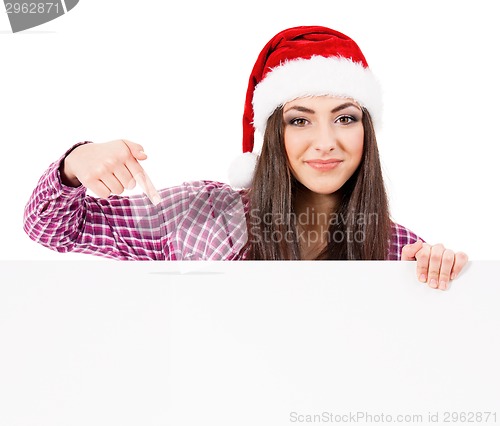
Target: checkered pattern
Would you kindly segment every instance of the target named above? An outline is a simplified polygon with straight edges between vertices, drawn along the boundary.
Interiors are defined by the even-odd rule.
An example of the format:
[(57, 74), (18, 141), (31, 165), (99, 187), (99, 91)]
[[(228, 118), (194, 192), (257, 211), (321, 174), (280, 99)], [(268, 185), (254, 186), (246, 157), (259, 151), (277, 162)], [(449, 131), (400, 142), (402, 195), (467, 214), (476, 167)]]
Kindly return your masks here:
[[(72, 188), (61, 185), (58, 167), (63, 157), (50, 166), (41, 178), (25, 208), (24, 229), (31, 239), (58, 252), (76, 252), (93, 254), (120, 260), (244, 260), (246, 256), (245, 245), (247, 241), (246, 218), (249, 207), (244, 191), (236, 191), (226, 184), (208, 181), (192, 182), (159, 191), (162, 201), (158, 206), (153, 206), (145, 196), (120, 197), (112, 196), (107, 199), (99, 199), (86, 195), (84, 187)], [(417, 241), (417, 236), (403, 226), (393, 223), (391, 242), (387, 260), (400, 260), (402, 246)]]

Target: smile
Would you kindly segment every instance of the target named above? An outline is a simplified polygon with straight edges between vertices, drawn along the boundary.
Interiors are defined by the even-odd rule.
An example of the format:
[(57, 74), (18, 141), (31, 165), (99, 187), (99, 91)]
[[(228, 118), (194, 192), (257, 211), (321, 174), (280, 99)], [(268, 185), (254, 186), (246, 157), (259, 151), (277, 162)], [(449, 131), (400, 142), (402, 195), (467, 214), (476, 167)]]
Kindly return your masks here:
[(313, 160), (305, 161), (306, 165), (307, 164), (314, 169), (320, 171), (327, 171), (331, 170), (335, 168), (342, 163), (342, 160), (334, 159), (330, 159), (332, 160)]

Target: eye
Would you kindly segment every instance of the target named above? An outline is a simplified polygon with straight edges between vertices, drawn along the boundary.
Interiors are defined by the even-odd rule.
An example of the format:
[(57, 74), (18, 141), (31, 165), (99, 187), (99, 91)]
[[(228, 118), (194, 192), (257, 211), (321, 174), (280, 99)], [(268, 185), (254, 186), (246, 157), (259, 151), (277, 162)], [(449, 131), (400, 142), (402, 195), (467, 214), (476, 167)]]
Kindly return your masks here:
[(339, 123), (343, 125), (346, 125), (357, 121), (358, 120), (354, 117), (349, 115), (341, 115), (343, 116), (339, 116), (335, 121), (335, 123)]
[(309, 121), (304, 118), (294, 118), (289, 121), (290, 124), (297, 127), (304, 127), (308, 122)]

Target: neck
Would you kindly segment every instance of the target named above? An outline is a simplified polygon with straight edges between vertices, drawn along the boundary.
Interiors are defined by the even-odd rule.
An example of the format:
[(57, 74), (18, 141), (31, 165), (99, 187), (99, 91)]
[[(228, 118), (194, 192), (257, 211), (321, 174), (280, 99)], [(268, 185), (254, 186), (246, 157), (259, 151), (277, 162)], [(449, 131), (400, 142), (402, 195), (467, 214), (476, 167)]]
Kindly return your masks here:
[[(312, 216), (317, 215), (317, 219), (328, 217), (335, 211), (340, 202), (340, 195), (336, 193), (332, 194), (321, 194), (315, 193), (304, 187), (302, 187), (297, 190), (295, 198), (294, 207), (296, 214), (309, 217), (312, 219), (316, 219)], [(322, 220), (314, 220), (309, 223), (315, 223), (322, 222)]]
[(317, 258), (326, 246), (327, 242), (326, 235), (329, 231), (329, 227), (332, 216), (339, 204), (340, 200), (339, 194), (321, 194), (315, 193), (305, 188), (300, 188), (296, 194), (294, 205), (295, 213), (298, 220), (297, 228), (302, 259), (313, 259)]

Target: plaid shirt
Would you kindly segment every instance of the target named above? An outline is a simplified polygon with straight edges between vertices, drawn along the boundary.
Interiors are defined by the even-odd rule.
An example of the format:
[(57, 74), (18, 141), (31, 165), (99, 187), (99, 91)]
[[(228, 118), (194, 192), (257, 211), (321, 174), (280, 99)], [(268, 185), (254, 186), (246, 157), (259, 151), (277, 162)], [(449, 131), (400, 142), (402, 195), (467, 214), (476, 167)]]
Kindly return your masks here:
[[(248, 200), (243, 191), (236, 191), (227, 184), (208, 181), (192, 182), (159, 191), (162, 201), (158, 206), (153, 206), (145, 196), (134, 196), (128, 197), (112, 196), (107, 199), (100, 199), (86, 195), (85, 187), (72, 188), (61, 184), (59, 170), (63, 157), (51, 165), (40, 179), (25, 209), (24, 228), (31, 239), (58, 252), (76, 252), (93, 254), (115, 259), (128, 260), (244, 260), (247, 252), (244, 248), (248, 238), (246, 219), (249, 209)], [(402, 226), (392, 222), (392, 236), (387, 260), (399, 260), (403, 246), (416, 241), (418, 236)]]

